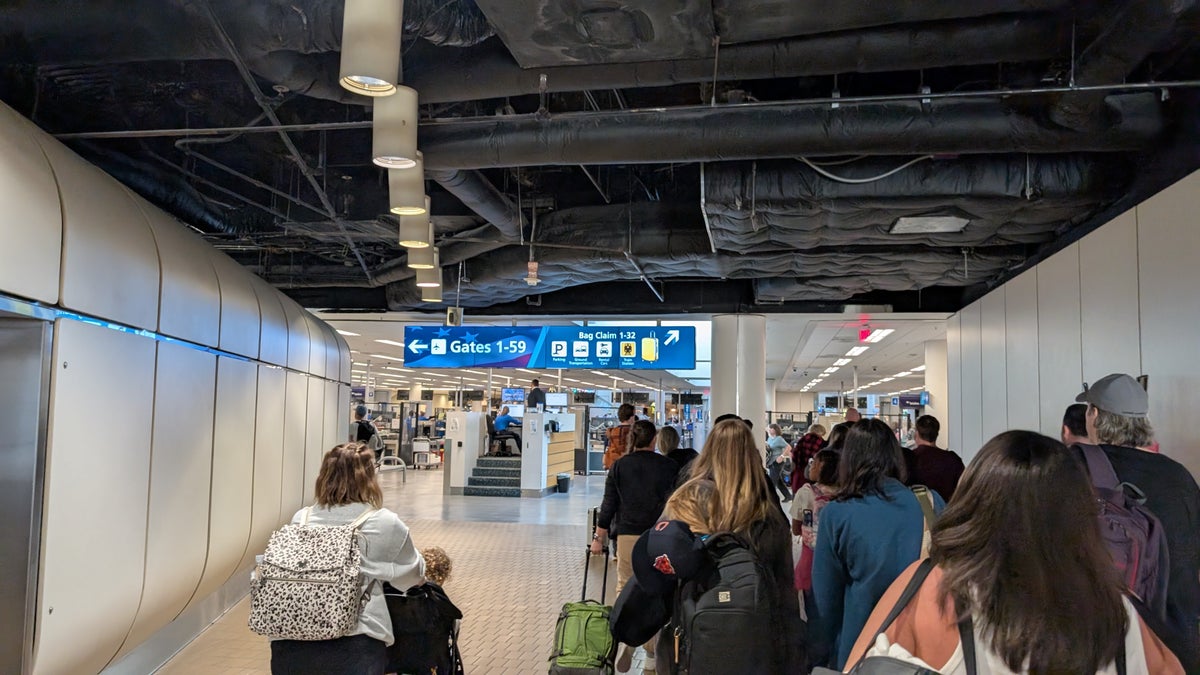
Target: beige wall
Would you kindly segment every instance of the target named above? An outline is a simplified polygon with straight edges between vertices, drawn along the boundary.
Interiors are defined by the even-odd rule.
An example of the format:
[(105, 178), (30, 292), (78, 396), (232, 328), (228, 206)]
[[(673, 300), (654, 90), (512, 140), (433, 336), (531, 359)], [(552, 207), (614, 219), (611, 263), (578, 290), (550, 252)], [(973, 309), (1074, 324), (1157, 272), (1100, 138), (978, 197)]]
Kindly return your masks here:
[(948, 321), (947, 342), (950, 408), (950, 446), (970, 458), (987, 439), (1007, 428), (1033, 429), (1057, 437), (1062, 414), (1083, 385), (1113, 372), (1148, 375), (1152, 420), (1164, 453), (1183, 463), (1195, 475), (1200, 475), (1200, 427), (1191, 416), (1200, 408), (1200, 359), (1196, 358), (1200, 320), (1200, 236), (1196, 213), (1200, 212), (1200, 175), (1199, 171), (1173, 185), (959, 312)]

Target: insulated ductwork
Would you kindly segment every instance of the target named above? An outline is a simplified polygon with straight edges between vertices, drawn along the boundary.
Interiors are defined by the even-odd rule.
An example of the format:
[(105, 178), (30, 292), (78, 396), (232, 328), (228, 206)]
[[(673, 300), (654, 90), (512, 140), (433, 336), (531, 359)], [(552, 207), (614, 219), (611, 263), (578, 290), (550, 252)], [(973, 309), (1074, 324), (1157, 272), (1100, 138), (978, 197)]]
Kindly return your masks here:
[[(973, 246), (1041, 243), (1051, 240), (1064, 224), (1076, 221), (1099, 207), (1106, 195), (1122, 190), (1131, 177), (1129, 168), (1119, 159), (1082, 155), (987, 156), (920, 160), (897, 172), (890, 173), (913, 158), (872, 158), (815, 168), (795, 160), (708, 164), (705, 168), (705, 212), (716, 249), (742, 253), (852, 245), (892, 245)], [(893, 225), (903, 216), (952, 216), (963, 219), (966, 227), (960, 232), (892, 234)], [(818, 168), (847, 182), (835, 180), (818, 173)]]
[(1034, 117), (1023, 115), (999, 100), (936, 101), (929, 105), (914, 101), (850, 104), (835, 108), (818, 104), (783, 103), (575, 113), (545, 119), (534, 114), (423, 124), (420, 133), (427, 169), (593, 164), (676, 163), (718, 160), (843, 155), (977, 154), (1011, 152), (1048, 153), (1075, 151), (1114, 151), (1144, 149), (1161, 133), (1162, 121), (1157, 96), (1148, 93), (1109, 96), (1109, 105), (1119, 113), (1119, 121), (1103, 135), (1047, 127)]
[[(1022, 260), (1022, 256), (1013, 252), (974, 254), (965, 259), (961, 253), (924, 250), (899, 250), (867, 254), (853, 252), (825, 254), (774, 253), (739, 256), (683, 250), (660, 253), (633, 253), (633, 257), (651, 281), (679, 278), (706, 278), (749, 279), (790, 277), (788, 285), (767, 291), (770, 301), (784, 300), (784, 292), (798, 298), (808, 291), (824, 300), (841, 300), (869, 290), (914, 290), (935, 285), (966, 286), (990, 279)], [(470, 265), (471, 284), (464, 286), (460, 304), (469, 307), (481, 307), (518, 300), (530, 294), (548, 293), (576, 286), (603, 281), (638, 280), (642, 274), (620, 253), (547, 250), (538, 255), (540, 284), (533, 289), (524, 282), (527, 253), (521, 249), (507, 249)], [(419, 290), (410, 281), (387, 286), (388, 307), (396, 311), (421, 306)], [(456, 275), (448, 272), (443, 283), (454, 289)], [(691, 239), (689, 245), (704, 245), (703, 241)]]
[[(1195, 6), (1195, 0), (1128, 0), (1113, 16), (1107, 28), (1080, 56), (1072, 71), (1073, 83), (1080, 86), (1104, 85), (1122, 82), (1154, 51), (1166, 44), (1181, 17)], [(1116, 111), (1105, 108), (1105, 99), (1102, 93), (1090, 92), (1071, 92), (1061, 96), (1049, 112), (1051, 119), (1064, 127), (1084, 131), (1097, 131), (1120, 121)]]

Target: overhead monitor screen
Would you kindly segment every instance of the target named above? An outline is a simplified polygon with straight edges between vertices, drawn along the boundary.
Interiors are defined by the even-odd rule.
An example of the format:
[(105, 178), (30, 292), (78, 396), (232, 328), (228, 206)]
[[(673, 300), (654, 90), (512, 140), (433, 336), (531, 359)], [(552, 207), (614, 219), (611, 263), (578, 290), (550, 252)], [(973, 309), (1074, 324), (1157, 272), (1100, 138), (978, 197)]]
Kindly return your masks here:
[(566, 407), (568, 404), (568, 395), (565, 393), (547, 393), (545, 399), (545, 405), (548, 407)]
[(525, 393), (523, 388), (502, 388), (502, 403), (519, 403), (523, 404), (525, 401)]

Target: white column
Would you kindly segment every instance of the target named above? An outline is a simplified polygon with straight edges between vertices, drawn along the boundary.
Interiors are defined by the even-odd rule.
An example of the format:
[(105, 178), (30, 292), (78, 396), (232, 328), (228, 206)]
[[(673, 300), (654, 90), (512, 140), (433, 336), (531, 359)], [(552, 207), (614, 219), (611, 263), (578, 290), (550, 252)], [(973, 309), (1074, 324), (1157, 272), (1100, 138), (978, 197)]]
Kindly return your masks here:
[(925, 389), (929, 395), (929, 404), (924, 407), (924, 412), (938, 419), (941, 426), (939, 437), (943, 446), (949, 438), (949, 430), (950, 422), (949, 407), (951, 403), (948, 399), (947, 342), (942, 340), (925, 341)]
[(714, 315), (712, 325), (712, 369), (711, 408), (713, 418), (726, 413), (733, 413), (753, 421), (757, 432), (765, 425), (766, 382), (765, 373), (765, 315)]
[(766, 410), (777, 411), (777, 382), (775, 379), (768, 379), (765, 381), (764, 394), (764, 406)]

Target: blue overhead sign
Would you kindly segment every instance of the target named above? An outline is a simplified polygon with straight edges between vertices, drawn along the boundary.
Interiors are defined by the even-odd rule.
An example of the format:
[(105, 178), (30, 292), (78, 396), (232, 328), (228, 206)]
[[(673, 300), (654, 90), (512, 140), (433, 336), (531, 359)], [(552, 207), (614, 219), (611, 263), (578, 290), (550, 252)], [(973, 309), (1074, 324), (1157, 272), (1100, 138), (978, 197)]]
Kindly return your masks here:
[(507, 327), (485, 326), (406, 326), (405, 331), (405, 364), (410, 367), (433, 368), (487, 367), (498, 368), (518, 367), (548, 369), (559, 368), (582, 369), (670, 369), (687, 370), (695, 368), (695, 328), (690, 326), (647, 327), (529, 326)]

